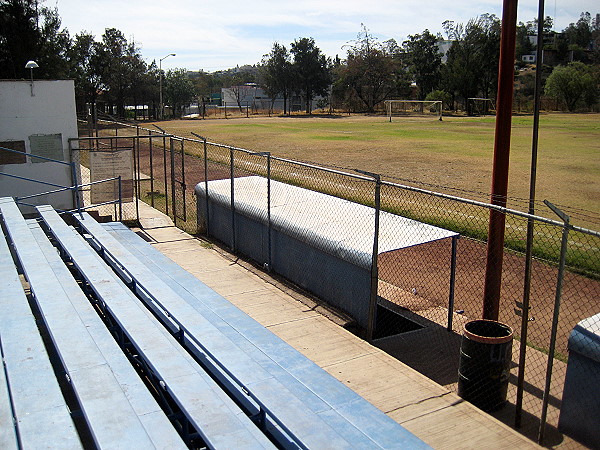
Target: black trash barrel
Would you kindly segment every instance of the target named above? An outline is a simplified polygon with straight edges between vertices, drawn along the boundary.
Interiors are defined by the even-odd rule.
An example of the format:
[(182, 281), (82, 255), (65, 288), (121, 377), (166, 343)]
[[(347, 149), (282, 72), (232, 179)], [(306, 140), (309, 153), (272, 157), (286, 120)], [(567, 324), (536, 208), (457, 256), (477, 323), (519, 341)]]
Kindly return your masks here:
[(506, 402), (512, 352), (513, 331), (509, 326), (496, 321), (488, 320), (474, 320), (465, 324), (461, 344), (458, 380), (458, 395), (486, 412), (501, 408)]

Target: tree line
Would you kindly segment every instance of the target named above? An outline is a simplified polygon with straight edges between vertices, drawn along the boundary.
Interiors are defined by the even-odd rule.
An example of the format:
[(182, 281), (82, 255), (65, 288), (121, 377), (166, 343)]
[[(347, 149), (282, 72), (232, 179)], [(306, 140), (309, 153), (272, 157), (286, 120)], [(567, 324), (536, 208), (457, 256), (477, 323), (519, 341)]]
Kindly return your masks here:
[[(97, 103), (100, 98), (112, 113), (125, 117), (127, 105), (148, 105), (151, 117), (159, 117), (159, 79), (162, 75), (164, 100), (178, 116), (190, 102), (207, 100), (223, 87), (233, 88), (251, 83), (260, 85), (271, 99), (283, 98), (284, 112), (289, 112), (292, 97), (302, 97), (304, 110), (310, 114), (315, 97), (332, 108), (368, 112), (376, 111), (387, 98), (442, 100), (446, 109), (466, 108), (468, 98), (478, 97), (494, 99), (496, 94), (501, 21), (496, 15), (484, 14), (464, 24), (446, 20), (442, 25), (445, 36), (427, 31), (412, 35), (399, 44), (393, 39), (381, 42), (363, 25), (356, 39), (345, 45), (346, 57), (327, 58), (312, 38), (299, 38), (287, 47), (277, 41), (257, 65), (209, 73), (205, 72), (189, 73), (184, 69), (160, 71), (156, 61), (144, 62), (139, 45), (114, 28), (107, 28), (99, 39), (89, 33), (81, 32), (72, 37), (62, 26), (57, 9), (43, 6), (43, 0), (0, 0), (0, 78), (23, 78), (25, 62), (35, 59), (41, 68), (35, 70), (37, 78), (74, 78), (78, 110)], [(582, 13), (581, 17), (560, 33), (552, 32), (552, 18), (545, 18), (543, 46), (548, 59), (543, 67), (546, 94), (561, 102), (570, 110), (597, 105), (600, 76), (600, 23), (588, 13)], [(537, 24), (534, 20), (517, 26), (516, 96), (526, 99), (533, 95), (534, 76), (521, 57), (536, 52), (531, 37), (536, 35)]]

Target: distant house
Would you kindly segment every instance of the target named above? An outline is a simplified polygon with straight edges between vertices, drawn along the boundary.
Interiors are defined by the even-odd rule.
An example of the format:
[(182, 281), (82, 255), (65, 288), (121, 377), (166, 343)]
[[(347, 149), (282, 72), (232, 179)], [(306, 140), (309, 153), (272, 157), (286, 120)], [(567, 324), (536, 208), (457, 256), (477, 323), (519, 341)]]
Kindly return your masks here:
[(451, 47), (454, 41), (450, 40), (439, 40), (437, 43), (439, 51), (442, 55), (442, 63), (446, 63), (447, 61), (447, 54)]
[(534, 54), (525, 54), (527, 55), (522, 55), (522, 58), (521, 58), (523, 62), (532, 64), (536, 62), (536, 55)]

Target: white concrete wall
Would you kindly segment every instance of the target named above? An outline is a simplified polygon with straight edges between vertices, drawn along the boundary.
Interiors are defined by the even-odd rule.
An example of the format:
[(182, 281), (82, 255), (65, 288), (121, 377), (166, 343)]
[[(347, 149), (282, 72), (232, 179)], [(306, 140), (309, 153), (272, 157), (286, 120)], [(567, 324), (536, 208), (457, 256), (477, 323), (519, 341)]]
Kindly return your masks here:
[[(33, 97), (30, 82), (26, 80), (0, 81), (0, 141), (24, 141), (27, 153), (31, 153), (30, 135), (62, 134), (62, 161), (70, 162), (68, 139), (78, 137), (73, 80), (33, 80)], [(32, 162), (29, 157), (27, 163), (0, 165), (0, 173), (11, 174), (43, 181), (62, 186), (72, 186), (71, 167), (51, 162)], [(0, 196), (22, 196), (50, 191), (58, 188), (51, 186), (23, 181), (0, 174)], [(73, 196), (69, 191), (59, 194), (46, 195), (30, 200), (35, 204), (51, 204), (58, 209), (73, 209)]]

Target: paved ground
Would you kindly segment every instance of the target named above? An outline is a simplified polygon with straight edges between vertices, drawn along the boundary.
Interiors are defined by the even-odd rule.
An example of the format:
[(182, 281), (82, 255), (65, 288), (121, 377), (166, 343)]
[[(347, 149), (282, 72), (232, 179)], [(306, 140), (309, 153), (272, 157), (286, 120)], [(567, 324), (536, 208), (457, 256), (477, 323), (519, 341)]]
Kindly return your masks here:
[(248, 265), (223, 251), (172, 226), (170, 220), (146, 205), (140, 203), (141, 229), (137, 231), (162, 252), (337, 378), (430, 445), (438, 449), (475, 448), (536, 448), (535, 444), (507, 426), (462, 400), (449, 390), (424, 376), (381, 350), (360, 339), (342, 327), (346, 319), (328, 310), (274, 278), (254, 270)]

